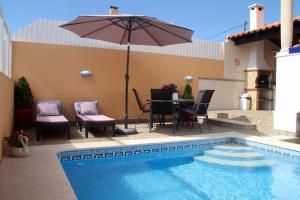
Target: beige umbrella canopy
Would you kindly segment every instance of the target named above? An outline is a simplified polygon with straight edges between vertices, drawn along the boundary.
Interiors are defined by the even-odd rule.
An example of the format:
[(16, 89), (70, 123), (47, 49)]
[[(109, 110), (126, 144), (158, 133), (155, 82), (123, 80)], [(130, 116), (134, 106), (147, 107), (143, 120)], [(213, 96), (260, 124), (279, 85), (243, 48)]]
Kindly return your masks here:
[(161, 21), (153, 17), (133, 15), (92, 15), (90, 16), (80, 16), (68, 23), (61, 25), (62, 28), (69, 30), (83, 38), (87, 38), (106, 41), (123, 45), (127, 45), (127, 59), (125, 79), (125, 118), (124, 116), (125, 129), (128, 129), (128, 92), (129, 72), (130, 44), (138, 45), (161, 46), (184, 43), (190, 43), (193, 32), (192, 30)]

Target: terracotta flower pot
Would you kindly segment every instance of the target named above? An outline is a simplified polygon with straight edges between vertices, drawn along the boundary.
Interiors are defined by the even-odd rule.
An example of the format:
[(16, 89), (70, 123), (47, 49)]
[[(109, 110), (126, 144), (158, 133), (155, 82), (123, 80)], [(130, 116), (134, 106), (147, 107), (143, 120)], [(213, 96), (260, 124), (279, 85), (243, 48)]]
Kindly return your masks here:
[(21, 128), (31, 128), (32, 126), (33, 110), (31, 109), (16, 109), (15, 114), (15, 123), (16, 127)]

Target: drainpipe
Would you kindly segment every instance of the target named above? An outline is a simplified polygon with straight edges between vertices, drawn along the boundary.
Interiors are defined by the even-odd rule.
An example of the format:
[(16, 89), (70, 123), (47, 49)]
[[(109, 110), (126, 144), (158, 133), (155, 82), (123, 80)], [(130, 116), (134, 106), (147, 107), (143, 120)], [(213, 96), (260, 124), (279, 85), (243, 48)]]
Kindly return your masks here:
[(294, 8), (294, 0), (281, 0), (281, 52), (285, 52), (288, 51), (289, 48), (292, 47), (293, 37), (293, 26)]

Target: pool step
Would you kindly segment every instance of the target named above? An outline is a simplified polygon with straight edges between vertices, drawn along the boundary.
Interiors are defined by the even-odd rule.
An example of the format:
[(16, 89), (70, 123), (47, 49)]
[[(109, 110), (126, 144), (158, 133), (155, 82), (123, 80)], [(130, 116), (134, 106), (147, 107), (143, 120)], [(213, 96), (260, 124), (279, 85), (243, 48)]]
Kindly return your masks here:
[(209, 156), (220, 157), (224, 157), (226, 159), (251, 159), (255, 160), (259, 159), (263, 159), (264, 157), (263, 155), (258, 153), (252, 152), (232, 152), (216, 150), (207, 150), (209, 151), (205, 151), (205, 155)]
[(236, 152), (245, 152), (254, 151), (249, 147), (244, 146), (230, 145), (221, 145), (217, 146), (214, 146), (214, 149), (223, 151)]
[(213, 164), (223, 165), (233, 167), (270, 167), (275, 163), (271, 160), (266, 160), (268, 159), (261, 160), (243, 161), (231, 160), (227, 160), (221, 159), (205, 156), (198, 156), (194, 158), (196, 159), (205, 162)]

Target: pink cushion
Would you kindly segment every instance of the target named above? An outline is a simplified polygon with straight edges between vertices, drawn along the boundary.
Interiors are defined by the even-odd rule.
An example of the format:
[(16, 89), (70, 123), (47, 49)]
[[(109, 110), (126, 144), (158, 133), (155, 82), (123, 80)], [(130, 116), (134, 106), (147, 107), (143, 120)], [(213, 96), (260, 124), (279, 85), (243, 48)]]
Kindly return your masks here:
[(95, 115), (99, 114), (97, 104), (97, 102), (95, 101), (91, 102), (81, 102), (80, 105), (80, 114), (85, 115)]
[(36, 122), (45, 123), (66, 123), (69, 121), (62, 115), (58, 115), (60, 116), (37, 116)]
[(78, 116), (82, 121), (91, 122), (111, 122), (115, 121), (115, 119), (108, 117), (104, 115), (78, 115)]
[(39, 103), (37, 106), (38, 111), (38, 115), (43, 116), (56, 116), (60, 115), (59, 109), (57, 104), (53, 103)]

